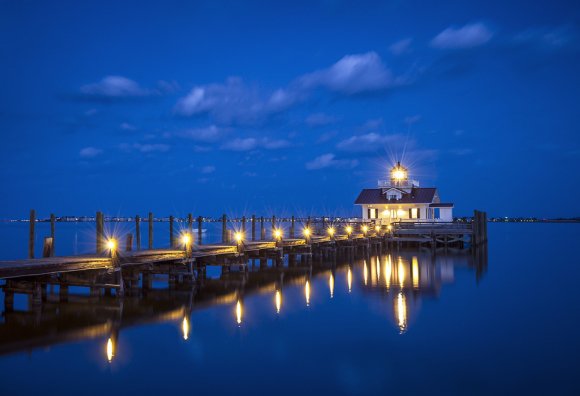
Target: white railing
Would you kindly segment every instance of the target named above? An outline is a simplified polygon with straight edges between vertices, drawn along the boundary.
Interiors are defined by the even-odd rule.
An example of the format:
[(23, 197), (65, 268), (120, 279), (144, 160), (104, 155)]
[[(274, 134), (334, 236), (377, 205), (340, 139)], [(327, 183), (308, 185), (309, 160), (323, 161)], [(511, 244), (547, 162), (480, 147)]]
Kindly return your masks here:
[(378, 187), (382, 188), (395, 187), (402, 188), (406, 188), (419, 187), (419, 182), (416, 180), (409, 180), (398, 182), (393, 182), (390, 180), (378, 180)]

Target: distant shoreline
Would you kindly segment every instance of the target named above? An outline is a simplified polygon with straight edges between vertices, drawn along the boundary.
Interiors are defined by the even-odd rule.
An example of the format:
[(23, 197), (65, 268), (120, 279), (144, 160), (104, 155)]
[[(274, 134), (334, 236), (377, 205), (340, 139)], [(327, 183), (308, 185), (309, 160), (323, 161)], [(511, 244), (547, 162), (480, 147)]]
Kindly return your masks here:
[[(493, 217), (488, 219), (488, 222), (494, 223), (580, 223), (580, 218), (550, 219)], [(56, 217), (55, 221), (61, 223), (77, 223), (96, 222), (95, 218), (82, 216), (76, 217), (71, 216), (63, 218)], [(362, 219), (355, 217), (335, 217), (331, 218), (327, 217), (311, 217), (310, 220), (314, 222), (331, 221), (343, 221), (352, 222), (361, 221)], [(105, 221), (111, 223), (126, 223), (135, 221), (135, 217), (106, 217)], [(30, 219), (0, 219), (0, 223), (29, 223)], [(454, 222), (465, 223), (472, 222), (473, 217), (461, 217), (454, 218)], [(202, 222), (206, 223), (221, 222), (221, 218), (204, 217)], [(170, 222), (169, 218), (164, 217), (162, 218), (154, 218), (152, 222)], [(43, 218), (41, 219), (36, 219), (36, 223), (50, 223), (50, 218)], [(281, 217), (276, 220), (280, 222), (290, 222), (292, 218), (287, 218)], [(242, 222), (242, 218), (228, 218), (228, 222)], [(188, 218), (181, 218), (175, 217), (174, 222), (187, 222)], [(306, 221), (306, 218), (302, 219), (296, 218), (297, 222)], [(148, 218), (141, 218), (141, 222), (148, 222)], [(267, 223), (271, 218), (263, 218)], [(250, 219), (246, 217), (246, 222)]]

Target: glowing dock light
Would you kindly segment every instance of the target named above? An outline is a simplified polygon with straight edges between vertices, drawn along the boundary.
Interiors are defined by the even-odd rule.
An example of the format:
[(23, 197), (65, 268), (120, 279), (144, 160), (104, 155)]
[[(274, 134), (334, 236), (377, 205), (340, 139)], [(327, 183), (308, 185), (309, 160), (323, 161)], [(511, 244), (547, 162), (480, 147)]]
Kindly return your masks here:
[(348, 236), (349, 235), (351, 234), (353, 230), (351, 226), (347, 226), (346, 225), (345, 230)]
[(311, 234), (311, 230), (307, 227), (303, 229), (303, 234), (305, 238), (309, 238)]
[(236, 320), (238, 325), (240, 325), (242, 322), (243, 308), (240, 300), (238, 300), (236, 306)]
[(311, 290), (309, 281), (307, 280), (305, 284), (305, 288), (304, 290), (306, 302), (306, 305), (309, 306), (310, 304), (310, 300)]
[(117, 244), (116, 240), (111, 238), (112, 239), (107, 240), (106, 247), (107, 245), (107, 249), (108, 249), (112, 252), (114, 252), (116, 249)]
[(327, 231), (329, 232), (327, 233), (331, 236), (329, 237), (333, 237), (335, 232), (335, 229), (333, 227), (329, 227)]
[(113, 342), (111, 338), (109, 338), (107, 342), (106, 349), (107, 356), (108, 362), (111, 362), (113, 357), (114, 357), (114, 349)]
[(236, 241), (237, 244), (240, 244), (243, 240), (244, 235), (243, 234), (242, 232), (236, 232), (234, 235), (234, 237)]
[(364, 225), (362, 227), (363, 234), (366, 234), (368, 231), (368, 226)]
[(181, 241), (183, 245), (186, 249), (190, 246), (191, 242), (191, 237), (189, 233), (183, 233), (181, 237)]
[(375, 225), (375, 231), (378, 233), (380, 231), (381, 227), (377, 225), (376, 227)]
[(389, 231), (392, 231), (392, 225), (389, 224), (387, 227), (388, 232)]
[(281, 240), (282, 236), (282, 230), (280, 229), (275, 229), (274, 232), (274, 236), (276, 240)]
[(281, 292), (280, 290), (276, 290), (275, 297), (275, 301), (276, 311), (278, 315), (280, 312), (282, 301), (282, 297)]
[(183, 317), (182, 326), (183, 339), (186, 340), (187, 340), (189, 336), (190, 328), (189, 322), (187, 316)]

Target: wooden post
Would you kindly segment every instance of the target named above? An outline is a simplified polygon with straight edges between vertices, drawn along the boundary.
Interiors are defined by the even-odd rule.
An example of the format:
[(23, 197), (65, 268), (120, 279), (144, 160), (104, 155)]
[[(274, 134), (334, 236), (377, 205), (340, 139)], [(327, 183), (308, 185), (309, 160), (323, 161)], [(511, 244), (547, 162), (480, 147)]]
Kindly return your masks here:
[(227, 217), (224, 213), (222, 216), (222, 243), (227, 243)]
[(260, 229), (261, 235), (261, 240), (265, 240), (265, 229), (264, 222), (264, 218), (263, 215), (260, 219), (260, 223), (261, 231)]
[(52, 257), (54, 256), (53, 247), (53, 243), (54, 239), (51, 237), (46, 237), (44, 238), (43, 251), (43, 256), (41, 257)]
[(200, 216), (199, 215), (197, 220), (198, 224), (198, 245), (201, 245), (202, 243), (202, 232), (203, 218)]
[(137, 214), (135, 218), (136, 226), (136, 248), (137, 250), (141, 250), (141, 242), (140, 223), (140, 216), (138, 215)]
[(291, 219), (290, 236), (290, 238), (294, 238), (295, 236), (295, 216), (292, 216)]
[(97, 254), (100, 254), (103, 250), (103, 230), (102, 228), (103, 224), (101, 220), (102, 218), (102, 212), (98, 211), (96, 214), (96, 250)]
[(148, 244), (148, 249), (153, 249), (153, 213), (151, 212), (149, 212), (148, 217), (148, 228), (149, 232), (148, 239), (149, 237)]
[(29, 222), (30, 220), (29, 229), (29, 258), (34, 258), (34, 250), (35, 230), (36, 214), (34, 209), (30, 211), (30, 217)]
[(271, 223), (272, 233), (273, 231), (276, 227), (276, 218), (277, 217), (273, 216), (272, 217)]
[(315, 233), (313, 232), (315, 231), (311, 229), (311, 220), (310, 216), (308, 216), (306, 224), (306, 228), (308, 228), (309, 229), (311, 234)]
[(241, 231), (243, 235), (244, 238), (246, 238), (246, 218), (244, 215), (241, 220)]
[(251, 240), (254, 241), (255, 241), (256, 223), (256, 216), (254, 215), (252, 215), (251, 222)]
[(55, 216), (52, 212), (50, 216), (51, 232), (50, 236), (52, 239), (52, 243), (51, 256), (49, 257), (53, 257), (55, 254), (55, 220), (56, 222)]
[(126, 239), (126, 251), (132, 251), (133, 237), (134, 236), (130, 233), (128, 233)]
[(169, 217), (169, 244), (170, 248), (174, 248), (174, 218), (171, 214)]
[(193, 217), (191, 213), (189, 214), (188, 215), (188, 232), (191, 238), (193, 243)]

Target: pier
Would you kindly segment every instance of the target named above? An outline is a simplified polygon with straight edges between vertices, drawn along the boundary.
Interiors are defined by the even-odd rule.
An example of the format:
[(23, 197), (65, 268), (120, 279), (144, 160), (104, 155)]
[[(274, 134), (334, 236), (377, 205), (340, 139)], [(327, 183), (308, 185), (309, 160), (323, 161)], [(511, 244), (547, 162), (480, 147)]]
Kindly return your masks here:
[[(481, 255), (488, 250), (479, 248), (487, 243), (487, 220), (485, 212), (475, 211), (472, 222), (397, 222), (385, 226), (377, 222), (347, 219), (335, 219), (324, 217), (320, 220), (293, 217), (281, 219), (251, 216), (249, 222), (245, 217), (229, 220), (225, 214), (221, 219), (221, 243), (203, 243), (203, 217), (197, 217), (196, 237), (193, 232), (193, 215), (180, 219), (185, 225), (179, 234), (175, 230), (176, 217), (169, 216), (169, 248), (153, 249), (154, 218), (152, 212), (147, 216), (148, 249), (141, 249), (141, 216), (135, 216), (135, 239), (132, 233), (124, 235), (106, 235), (104, 224), (105, 216), (99, 211), (95, 217), (96, 251), (93, 255), (55, 256), (55, 215), (50, 216), (50, 235), (44, 238), (43, 258), (34, 258), (34, 249), (36, 214), (34, 210), (30, 214), (29, 241), (29, 259), (0, 262), (0, 279), (4, 280), (5, 305), (7, 310), (11, 310), (15, 294), (27, 294), (34, 305), (41, 305), (47, 301), (47, 288), (58, 284), (60, 297), (66, 301), (69, 286), (82, 286), (90, 288), (91, 295), (113, 295), (120, 297), (133, 294), (138, 289), (151, 289), (151, 277), (156, 274), (166, 275), (169, 285), (194, 284), (204, 278), (207, 266), (221, 266), (224, 273), (234, 270), (247, 271), (249, 261), (258, 261), (261, 267), (267, 267), (268, 260), (279, 268), (286, 255), (290, 266), (297, 262), (306, 262), (319, 257), (353, 256), (359, 253), (381, 252), (410, 247), (430, 249), (434, 255), (440, 249), (470, 250), (475, 255)], [(266, 236), (266, 222), (270, 223), (270, 238)], [(124, 247), (119, 241), (125, 241)]]

